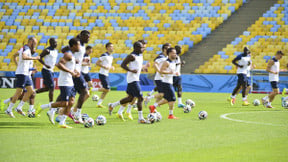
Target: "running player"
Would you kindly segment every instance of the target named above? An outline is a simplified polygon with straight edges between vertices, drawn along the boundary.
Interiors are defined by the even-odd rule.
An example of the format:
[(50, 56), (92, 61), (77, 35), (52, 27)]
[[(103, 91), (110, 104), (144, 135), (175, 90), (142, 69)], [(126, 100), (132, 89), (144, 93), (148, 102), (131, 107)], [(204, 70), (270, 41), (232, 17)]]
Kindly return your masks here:
[[(80, 48), (80, 42), (77, 38), (73, 38), (69, 40), (69, 44), (70, 50), (64, 52), (63, 51), (64, 55), (56, 66), (60, 69), (59, 77), (58, 79), (58, 83), (60, 90), (60, 95), (57, 100), (56, 102), (42, 105), (40, 106), (42, 107), (36, 110), (36, 115), (38, 115), (43, 109), (50, 108), (55, 108), (60, 107), (64, 109), (60, 111), (59, 110), (59, 115), (58, 117), (60, 121), (59, 123), (59, 127), (62, 128), (73, 128), (69, 126), (67, 126), (65, 121), (70, 110), (70, 108), (74, 103), (75, 93), (74, 89), (74, 85), (72, 77), (79, 77), (80, 75), (79, 71), (75, 70), (75, 66), (76, 62), (75, 60), (74, 53), (79, 52)], [(54, 124), (54, 119), (49, 118), (50, 122)]]
[(170, 43), (166, 43), (162, 45), (162, 53), (159, 54), (154, 60), (154, 65), (153, 65), (156, 71), (156, 73), (154, 79), (156, 86), (152, 91), (147, 94), (149, 96), (150, 96), (156, 91), (158, 91), (159, 93), (158, 84), (161, 84), (161, 76), (159, 72), (160, 71), (160, 67), (164, 61), (168, 58), (167, 55), (167, 49), (171, 47), (171, 44)]
[(270, 60), (269, 61), (267, 66), (266, 71), (269, 72), (269, 81), (273, 90), (269, 95), (262, 98), (262, 104), (267, 108), (273, 108), (271, 104), (275, 97), (279, 92), (279, 88), (278, 85), (279, 81), (280, 63), (279, 59), (280, 60), (284, 54), (282, 51), (277, 51), (274, 57)]
[(104, 105), (103, 107), (102, 103), (105, 97), (110, 90), (109, 73), (110, 70), (114, 70), (114, 66), (112, 66), (113, 61), (113, 57), (112, 54), (114, 50), (114, 45), (110, 42), (105, 45), (107, 51), (99, 57), (98, 61), (96, 63), (97, 66), (101, 67), (99, 71), (99, 78), (101, 82), (102, 88), (92, 88), (92, 91), (98, 91), (102, 92), (101, 96), (97, 104), (97, 107), (100, 108), (104, 108)]
[(32, 50), (33, 52), (37, 44), (37, 40), (34, 36), (28, 39), (28, 44), (23, 46), (18, 52), (19, 54), (19, 60), (18, 65), (16, 71), (16, 91), (10, 102), (10, 103), (6, 111), (5, 110), (6, 114), (13, 118), (14, 118), (14, 113), (13, 115), (12, 109), (17, 100), (22, 93), (23, 92), (23, 88), (26, 88), (27, 92), (24, 95), (22, 99), (16, 109), (17, 112), (22, 115), (25, 116), (25, 114), (22, 110), (22, 108), (26, 101), (30, 98), (34, 91), (33, 88), (33, 83), (31, 78), (29, 68), (30, 70), (31, 62), (34, 60), (39, 60), (40, 58), (39, 56), (33, 57), (32, 56)]
[[(77, 93), (78, 92), (79, 93), (79, 97), (76, 106), (76, 108), (73, 108), (73, 112), (72, 110), (71, 113), (70, 117), (73, 117), (75, 123), (83, 123), (83, 121), (81, 115), (82, 106), (84, 103), (89, 97), (89, 92), (87, 88), (87, 84), (86, 83), (83, 75), (81, 73), (79, 77), (73, 77), (74, 87)], [(76, 62), (75, 69), (79, 72), (81, 72), (82, 63), (85, 52), (85, 44), (89, 42), (90, 36), (90, 32), (86, 30), (83, 30), (77, 38), (80, 40), (80, 50), (74, 54)]]
[(91, 64), (90, 57), (91, 52), (92, 54), (92, 48), (91, 46), (87, 46), (86, 48), (86, 52), (83, 58), (82, 64), (81, 73), (83, 76), (85, 80), (88, 84), (88, 87), (89, 89), (92, 88), (92, 82), (89, 72), (89, 68)]
[(251, 64), (251, 58), (249, 49), (246, 47), (244, 47), (244, 52), (236, 57), (232, 62), (236, 67), (237, 65), (237, 74), (238, 78), (237, 85), (233, 91), (231, 96), (228, 100), (232, 106), (235, 104), (236, 98), (236, 94), (241, 88), (242, 86), (242, 98), (243, 102), (242, 105), (244, 106), (248, 106), (249, 104), (247, 100), (246, 92), (247, 84), (247, 74), (248, 68)]
[[(50, 38), (49, 41), (50, 46), (48, 48), (44, 49), (40, 55), (40, 59), (39, 62), (44, 65), (43, 66), (42, 71), (42, 75), (44, 82), (45, 87), (40, 89), (36, 90), (36, 93), (40, 93), (49, 91), (49, 102), (51, 103), (53, 102), (54, 90), (54, 76), (53, 71), (57, 60), (58, 54), (58, 50), (56, 49), (57, 45), (57, 40), (54, 38)], [(54, 114), (57, 109), (49, 109), (51, 110), (46, 113), (50, 113), (50, 115), (54, 116)]]
[(161, 66), (160, 71), (160, 73), (164, 76), (162, 77), (161, 90), (162, 90), (164, 95), (163, 99), (162, 99), (154, 104), (154, 105), (149, 106), (150, 112), (151, 113), (153, 113), (157, 110), (155, 109), (161, 105), (168, 103), (169, 107), (169, 114), (168, 119), (178, 119), (173, 114), (174, 105), (176, 100), (175, 93), (173, 86), (173, 75), (179, 75), (177, 71), (176, 70), (176, 61), (177, 57), (176, 50), (175, 48), (170, 48), (167, 50), (168, 58)]
[(174, 75), (173, 78), (173, 86), (175, 90), (176, 91), (177, 91), (178, 102), (178, 106), (179, 108), (183, 108), (185, 106), (182, 102), (182, 85), (181, 70), (181, 66), (185, 65), (184, 64), (181, 60), (180, 55), (182, 51), (182, 50), (181, 46), (177, 45), (176, 44), (175, 49), (177, 54), (176, 63), (176, 70), (178, 74), (179, 75)]
[[(114, 103), (109, 103), (108, 105), (109, 109), (109, 113), (111, 116), (114, 107), (120, 104), (122, 104), (121, 105), (120, 109), (124, 110), (126, 105), (130, 102), (132, 102), (135, 96), (137, 98), (138, 116), (138, 123), (144, 124), (149, 122), (144, 119), (142, 109), (142, 105), (143, 99), (140, 84), (140, 74), (142, 69), (143, 61), (143, 56), (142, 54), (144, 50), (144, 47), (142, 43), (137, 41), (133, 45), (134, 50), (131, 54), (127, 56), (121, 65), (121, 67), (127, 71), (127, 82), (128, 84), (126, 92), (128, 95), (128, 97), (126, 97)], [(117, 116), (123, 120), (124, 121), (125, 121), (122, 112), (120, 115), (118, 110)]]

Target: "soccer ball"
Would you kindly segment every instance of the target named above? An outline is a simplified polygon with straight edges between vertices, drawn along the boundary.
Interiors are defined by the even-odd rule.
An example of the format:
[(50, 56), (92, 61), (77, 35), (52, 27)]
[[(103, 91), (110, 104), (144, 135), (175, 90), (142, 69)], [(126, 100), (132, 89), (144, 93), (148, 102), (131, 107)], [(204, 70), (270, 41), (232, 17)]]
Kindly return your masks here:
[(35, 110), (33, 111), (28, 111), (28, 117), (31, 118), (35, 118)]
[(185, 105), (184, 109), (183, 107), (184, 113), (187, 113), (191, 112), (192, 109), (190, 105), (186, 104), (188, 105)]
[(259, 106), (260, 105), (260, 101), (257, 99), (256, 98), (253, 102), (254, 107), (255, 106)]
[(89, 128), (94, 126), (94, 120), (93, 119), (89, 117), (88, 119), (84, 121), (84, 126), (85, 128)]
[(87, 114), (82, 114), (81, 117), (82, 115), (82, 120), (85, 122), (89, 117), (89, 115)]
[(196, 106), (195, 102), (190, 99), (187, 99), (186, 101), (186, 105), (188, 105), (192, 108), (194, 108)]
[(106, 124), (106, 117), (102, 115), (99, 115), (95, 120), (96, 124), (98, 125), (102, 125)]
[(198, 114), (199, 119), (202, 120), (206, 119), (208, 115), (209, 114), (205, 111), (200, 111)]
[(288, 101), (282, 101), (284, 102), (283, 107), (286, 109), (288, 109)]
[(60, 121), (59, 117), (57, 116), (55, 119), (55, 120), (58, 124)]
[(95, 94), (95, 95), (92, 96), (92, 100), (94, 101), (98, 101), (99, 100), (99, 96)]
[(157, 120), (155, 115), (153, 113), (149, 113), (147, 117), (147, 118), (150, 122), (152, 124), (153, 123)]
[(156, 122), (160, 122), (162, 119), (162, 114), (161, 116), (160, 112), (155, 112), (154, 114), (156, 117)]

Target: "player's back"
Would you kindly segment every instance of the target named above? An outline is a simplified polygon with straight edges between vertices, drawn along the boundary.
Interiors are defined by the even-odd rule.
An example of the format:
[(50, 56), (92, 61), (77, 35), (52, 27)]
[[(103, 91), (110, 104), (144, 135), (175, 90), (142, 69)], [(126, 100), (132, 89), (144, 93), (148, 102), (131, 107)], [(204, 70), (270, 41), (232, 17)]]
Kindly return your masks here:
[(81, 72), (83, 58), (86, 52), (85, 45), (83, 44), (84, 45), (80, 45), (80, 49), (79, 52), (75, 52), (74, 56), (76, 61), (77, 61), (75, 67), (75, 69), (79, 72)]
[(236, 59), (237, 61), (238, 59), (238, 64), (244, 67), (237, 67), (237, 74), (242, 74), (240, 73), (245, 74), (247, 74), (248, 69), (251, 63), (251, 57), (252, 56), (248, 55), (241, 54), (237, 56)]
[(45, 64), (50, 66), (50, 68), (48, 68), (45, 66), (43, 66), (43, 68), (48, 70), (53, 71), (54, 68), (57, 60), (58, 54), (58, 53), (57, 49), (54, 49), (51, 47), (46, 48), (49, 50), (49, 54), (44, 56), (44, 60)]
[(279, 74), (280, 68), (280, 64), (279, 60), (278, 60), (274, 57), (271, 59), (275, 62), (274, 63), (271, 67), (271, 71), (275, 72), (279, 72), (277, 74), (271, 73), (269, 71), (269, 79), (270, 83), (272, 81), (279, 81)]

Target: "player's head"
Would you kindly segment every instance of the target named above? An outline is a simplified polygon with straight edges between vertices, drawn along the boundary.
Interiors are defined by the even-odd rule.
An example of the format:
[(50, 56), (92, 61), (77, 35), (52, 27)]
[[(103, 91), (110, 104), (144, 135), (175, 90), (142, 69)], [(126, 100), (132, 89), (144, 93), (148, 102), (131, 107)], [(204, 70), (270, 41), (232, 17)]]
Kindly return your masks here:
[(30, 37), (28, 40), (28, 45), (32, 51), (33, 50), (35, 49), (38, 42), (36, 38), (34, 37)]
[(245, 55), (251, 54), (250, 53), (250, 51), (248, 47), (244, 47), (243, 51)]
[(142, 43), (144, 47), (144, 52), (146, 49), (147, 42), (144, 40), (139, 40), (137, 41)]
[(176, 49), (174, 48), (168, 48), (167, 51), (168, 58), (171, 60), (175, 60), (177, 57)]
[(106, 43), (105, 47), (108, 53), (111, 54), (114, 50), (114, 46), (111, 42), (107, 42), (109, 43)]
[(180, 45), (176, 45), (175, 47), (177, 55), (181, 54), (182, 52), (182, 47)]
[(280, 50), (276, 52), (275, 58), (278, 60), (279, 60), (283, 57), (281, 56), (284, 56), (284, 53)]
[(57, 40), (54, 38), (50, 38), (49, 41), (50, 47), (54, 48), (54, 50), (57, 46)]
[(80, 48), (80, 43), (79, 39), (75, 38), (73, 38), (69, 40), (69, 46), (71, 51), (72, 49), (72, 52), (79, 52)]
[(82, 44), (83, 43), (88, 43), (90, 38), (90, 32), (86, 30), (82, 30), (80, 33), (79, 38)]
[(88, 45), (87, 47), (86, 45), (86, 54), (90, 55), (91, 54), (93, 50), (92, 51), (92, 46)]
[(168, 53), (166, 53), (167, 49), (171, 47), (171, 44), (170, 43), (166, 43), (162, 45), (162, 52), (166, 54)]
[(138, 54), (143, 53), (145, 49), (144, 48), (143, 44), (140, 42), (138, 41), (133, 44), (134, 52)]

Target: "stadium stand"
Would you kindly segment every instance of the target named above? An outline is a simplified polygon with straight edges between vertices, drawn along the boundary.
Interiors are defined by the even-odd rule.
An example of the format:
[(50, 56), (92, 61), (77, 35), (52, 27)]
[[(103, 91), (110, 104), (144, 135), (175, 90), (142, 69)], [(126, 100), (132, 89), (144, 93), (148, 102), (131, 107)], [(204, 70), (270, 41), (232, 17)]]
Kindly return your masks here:
[[(0, 71), (15, 71), (16, 67), (12, 59), (14, 53), (26, 43), (28, 37), (35, 36), (38, 40), (38, 46), (35, 55), (39, 54), (48, 44), (48, 39), (51, 37), (58, 38), (58, 50), (68, 44), (68, 40), (76, 35), (82, 30), (88, 30), (92, 33), (89, 44), (93, 46), (92, 62), (95, 63), (100, 55), (105, 51), (104, 44), (110, 41), (115, 44), (114, 62), (116, 67), (116, 72), (123, 73), (124, 71), (119, 67), (123, 59), (131, 50), (133, 42), (140, 39), (144, 39), (148, 41), (147, 49), (144, 58), (147, 62), (153, 60), (161, 51), (161, 44), (169, 42), (173, 45), (177, 44), (182, 45), (184, 53), (195, 44), (198, 43), (215, 29), (243, 4), (247, 0), (193, 0), (193, 4), (190, 0), (103, 0), (29, 0), (25, 1), (13, 0), (7, 0), (4, 2), (0, 2), (0, 36), (1, 40), (0, 45)], [(91, 72), (97, 72), (100, 67), (91, 66)], [(39, 72), (42, 66), (37, 62), (36, 64)], [(153, 74), (154, 70), (151, 66), (149, 72)]]
[[(244, 47), (246, 46), (250, 48), (252, 55), (252, 62), (256, 65), (257, 69), (265, 69), (267, 65), (268, 60), (275, 54), (277, 50), (281, 50), (287, 54), (288, 52), (288, 0), (279, 0), (278, 3), (273, 6), (261, 17), (252, 25), (238, 37), (211, 58), (197, 69), (196, 68), (195, 73), (236, 73), (236, 67), (232, 65), (232, 61), (237, 55), (242, 53)], [(285, 69), (287, 65), (288, 56), (286, 54), (280, 62), (281, 64), (281, 69)]]

